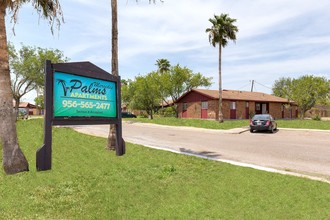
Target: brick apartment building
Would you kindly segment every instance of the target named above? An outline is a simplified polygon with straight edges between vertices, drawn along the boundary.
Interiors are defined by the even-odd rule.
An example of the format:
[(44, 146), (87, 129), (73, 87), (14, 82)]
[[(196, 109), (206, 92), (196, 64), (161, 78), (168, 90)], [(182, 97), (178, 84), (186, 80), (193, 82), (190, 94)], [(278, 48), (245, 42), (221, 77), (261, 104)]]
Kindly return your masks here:
[[(269, 113), (270, 114), (277, 119), (280, 118), (298, 118), (298, 106), (293, 102), (286, 99), (263, 93), (259, 92), (252, 92), (232, 90), (223, 90), (222, 99), (223, 97), (223, 111), (224, 119), (249, 119), (255, 114)], [(218, 118), (219, 90), (193, 89), (181, 96), (176, 102), (178, 106), (179, 117), (184, 118), (191, 118), (214, 119)]]

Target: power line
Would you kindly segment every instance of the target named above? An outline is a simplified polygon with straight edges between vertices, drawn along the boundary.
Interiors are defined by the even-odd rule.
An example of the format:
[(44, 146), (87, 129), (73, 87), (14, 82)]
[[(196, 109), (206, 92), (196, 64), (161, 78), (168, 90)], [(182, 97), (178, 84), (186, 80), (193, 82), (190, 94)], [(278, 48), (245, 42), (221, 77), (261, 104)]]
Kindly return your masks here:
[(250, 85), (250, 82), (246, 84), (238, 89), (238, 90), (242, 90), (241, 89)]
[(254, 82), (264, 87), (272, 90), (273, 89), (260, 83), (254, 80)]

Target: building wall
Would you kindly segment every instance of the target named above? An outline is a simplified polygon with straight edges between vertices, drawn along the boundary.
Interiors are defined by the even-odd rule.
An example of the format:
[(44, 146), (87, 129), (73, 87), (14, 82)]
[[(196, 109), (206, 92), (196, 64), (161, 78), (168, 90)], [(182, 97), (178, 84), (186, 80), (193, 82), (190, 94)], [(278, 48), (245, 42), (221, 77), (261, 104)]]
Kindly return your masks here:
[(269, 103), (269, 114), (271, 114), (274, 118), (278, 119), (276, 118), (282, 118), (282, 105), (283, 107), (282, 103)]
[[(177, 103), (178, 107), (179, 117), (183, 117), (182, 116), (183, 103), (187, 103), (187, 118), (201, 118), (202, 111), (201, 109), (202, 105), (202, 101), (208, 101), (207, 119), (218, 119), (218, 100), (214, 100), (200, 94), (192, 92), (182, 99), (180, 103)], [(236, 119), (246, 119), (246, 105), (247, 101), (223, 100), (222, 110), (224, 119), (230, 119), (230, 106), (231, 102), (235, 102), (236, 106)], [(284, 103), (269, 103), (269, 112), (274, 118), (278, 119), (282, 118), (282, 109), (284, 109), (284, 118), (297, 118), (296, 106), (287, 107), (282, 107)], [(251, 118), (255, 113), (255, 106), (256, 102), (252, 101), (248, 101), (249, 105), (249, 117)], [(292, 111), (292, 117), (291, 114), (291, 109)]]

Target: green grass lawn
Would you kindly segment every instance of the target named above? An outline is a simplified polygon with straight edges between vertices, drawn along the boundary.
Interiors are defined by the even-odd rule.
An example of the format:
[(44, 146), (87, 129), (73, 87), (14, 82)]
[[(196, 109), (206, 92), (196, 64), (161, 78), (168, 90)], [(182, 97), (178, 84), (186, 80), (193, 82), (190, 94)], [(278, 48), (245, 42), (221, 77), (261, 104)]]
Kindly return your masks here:
[(114, 152), (105, 151), (106, 139), (80, 134), (68, 128), (53, 128), (53, 167), (51, 171), (36, 172), (35, 165), (35, 155), (43, 140), (43, 120), (18, 121), (19, 142), (30, 163), (30, 172), (7, 176), (1, 170), (0, 175), (0, 219), (300, 219), (330, 219), (330, 184), (296, 177), (264, 172), (248, 168), (244, 168), (214, 161), (156, 150), (137, 145), (127, 144), (127, 154), (118, 158)]
[[(162, 125), (179, 126), (186, 126), (203, 128), (214, 129), (229, 129), (249, 126), (249, 120), (227, 120), (223, 122), (225, 123), (220, 123), (214, 120), (189, 119), (181, 119), (170, 117), (156, 117), (151, 120), (146, 118), (142, 118), (124, 119), (127, 120), (139, 121), (141, 122), (158, 124)], [(278, 127), (283, 128), (296, 128), (311, 129), (315, 129), (330, 130), (330, 121), (303, 120), (276, 120), (278, 124)]]

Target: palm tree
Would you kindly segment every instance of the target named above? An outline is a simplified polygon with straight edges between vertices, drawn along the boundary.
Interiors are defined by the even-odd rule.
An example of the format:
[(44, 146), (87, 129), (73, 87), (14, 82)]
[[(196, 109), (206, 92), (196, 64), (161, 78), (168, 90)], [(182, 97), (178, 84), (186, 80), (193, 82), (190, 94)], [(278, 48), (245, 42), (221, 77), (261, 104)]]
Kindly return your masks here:
[[(112, 51), (111, 56), (112, 54), (111, 63), (111, 71), (113, 75), (118, 76), (119, 76), (118, 65), (118, 21), (117, 4), (117, 0), (111, 0), (112, 23)], [(114, 124), (110, 124), (110, 128), (108, 136), (107, 149), (111, 150), (115, 150), (116, 136), (116, 128)], [(149, 0), (149, 3), (153, 2), (154, 4), (157, 0)], [(159, 1), (163, 2), (163, 0)]]
[(222, 57), (221, 59), (222, 53), (222, 47), (224, 47), (228, 44), (228, 40), (233, 40), (235, 43), (236, 39), (236, 34), (238, 31), (238, 27), (234, 25), (234, 22), (236, 22), (236, 19), (233, 19), (228, 16), (228, 14), (221, 14), (220, 16), (214, 15), (214, 19), (211, 18), (208, 20), (212, 23), (212, 27), (206, 29), (206, 32), (209, 33), (209, 41), (215, 48), (217, 43), (218, 45), (219, 43), (219, 114), (218, 119), (221, 124), (223, 122), (222, 103), (222, 80), (221, 65)]
[(3, 150), (3, 167), (6, 174), (14, 174), (20, 172), (29, 170), (29, 165), (24, 155), (19, 146), (17, 138), (16, 124), (15, 115), (13, 109), (13, 95), (11, 89), (11, 84), (9, 68), (9, 59), (7, 42), (5, 18), (7, 9), (12, 15), (12, 19), (16, 24), (18, 11), (24, 3), (32, 3), (33, 7), (37, 10), (41, 17), (49, 19), (52, 32), (54, 23), (59, 25), (63, 19), (61, 8), (58, 0), (14, 0), (1, 0), (0, 3), (0, 137)]
[(157, 61), (156, 59), (156, 64), (154, 65), (158, 66), (158, 71), (159, 73), (163, 73), (169, 71), (171, 66), (169, 61), (166, 59), (158, 59)]
[[(112, 23), (112, 37), (111, 44), (112, 42), (111, 63), (111, 74), (115, 76), (119, 76), (118, 65), (118, 26), (117, 5), (117, 0), (111, 0)], [(115, 150), (116, 140), (116, 128), (115, 124), (110, 124), (110, 128), (108, 136), (107, 149), (111, 150)]]

